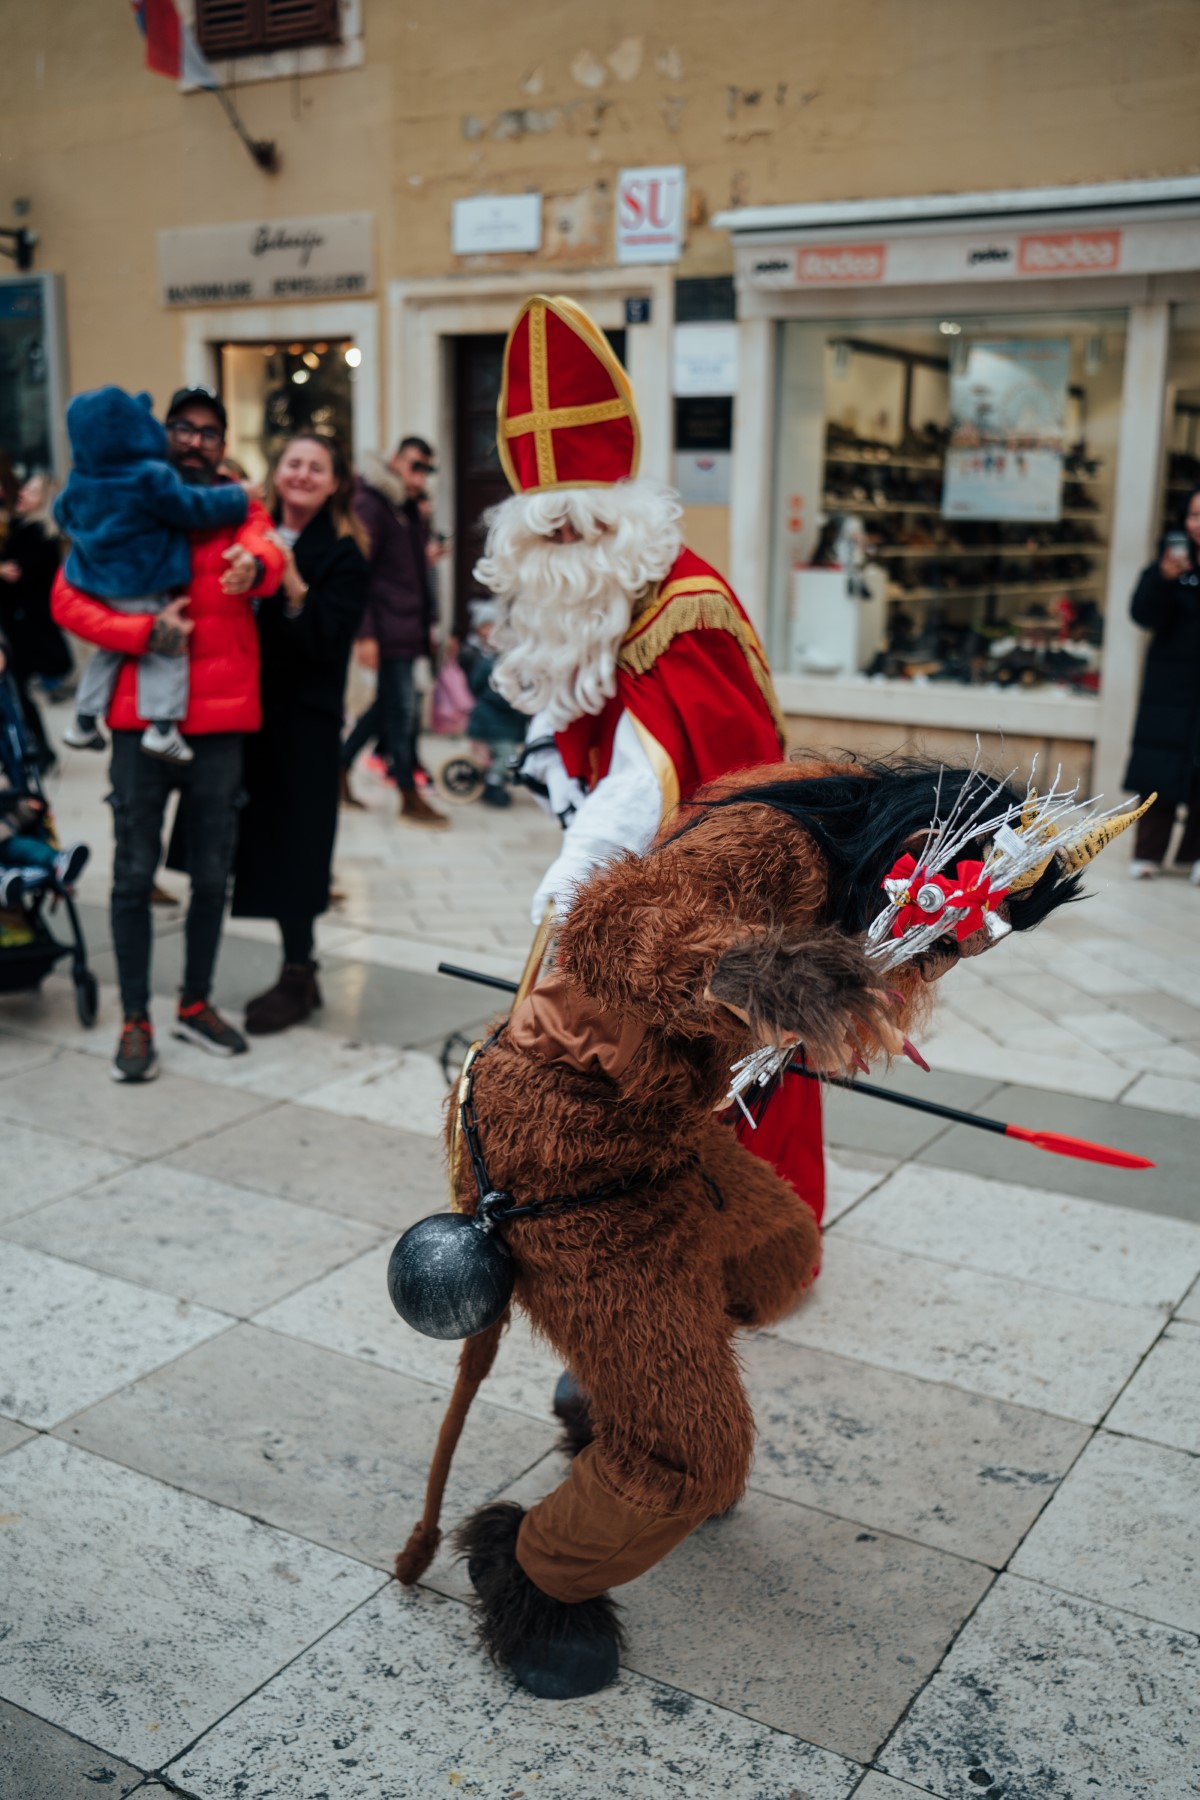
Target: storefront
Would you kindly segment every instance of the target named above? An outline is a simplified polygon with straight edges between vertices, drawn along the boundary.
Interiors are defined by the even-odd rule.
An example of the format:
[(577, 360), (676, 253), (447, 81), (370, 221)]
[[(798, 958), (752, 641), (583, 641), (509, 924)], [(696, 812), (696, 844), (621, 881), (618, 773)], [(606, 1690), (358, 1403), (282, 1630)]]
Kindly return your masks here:
[(20, 478), (42, 469), (64, 476), (68, 462), (64, 417), (68, 388), (65, 317), (62, 277), (51, 274), (0, 275), (0, 441)]
[(1141, 637), (1128, 618), (1128, 597), (1166, 519), (1176, 517), (1200, 458), (1200, 182), (1193, 179), (1079, 189), (744, 210), (718, 219), (733, 232), (738, 278), (739, 378), (731, 526), (734, 580), (760, 617), (796, 738), (892, 746), (916, 736), (937, 750), (1003, 736), (1012, 762), (1036, 753), (1116, 792), (1140, 673)]

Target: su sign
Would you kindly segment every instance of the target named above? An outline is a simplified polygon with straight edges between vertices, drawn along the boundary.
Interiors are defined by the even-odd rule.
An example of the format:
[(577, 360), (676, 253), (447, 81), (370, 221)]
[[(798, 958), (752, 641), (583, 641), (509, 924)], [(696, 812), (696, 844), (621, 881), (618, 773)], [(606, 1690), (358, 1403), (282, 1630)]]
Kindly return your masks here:
[(619, 173), (616, 201), (616, 247), (618, 264), (668, 263), (679, 259), (683, 236), (685, 193), (685, 171), (681, 166), (628, 169)]

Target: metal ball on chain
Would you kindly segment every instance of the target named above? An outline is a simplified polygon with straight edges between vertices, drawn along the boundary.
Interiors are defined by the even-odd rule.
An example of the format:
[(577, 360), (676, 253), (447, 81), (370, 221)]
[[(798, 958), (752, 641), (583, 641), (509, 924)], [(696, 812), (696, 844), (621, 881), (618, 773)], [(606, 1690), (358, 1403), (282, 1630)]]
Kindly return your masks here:
[(388, 1265), (388, 1293), (399, 1315), (415, 1329), (437, 1339), (460, 1339), (473, 1336), (500, 1318), (510, 1300), (514, 1282), (513, 1258), (507, 1245), (485, 1216), (451, 1213), (432, 1215), (409, 1228), (396, 1243)]

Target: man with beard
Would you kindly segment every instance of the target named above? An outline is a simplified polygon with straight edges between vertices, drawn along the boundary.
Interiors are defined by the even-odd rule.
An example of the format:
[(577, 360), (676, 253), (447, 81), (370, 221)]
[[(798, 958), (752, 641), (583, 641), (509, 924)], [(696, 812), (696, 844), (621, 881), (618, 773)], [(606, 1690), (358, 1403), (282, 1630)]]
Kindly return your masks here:
[[(593, 871), (624, 853), (645, 851), (665, 818), (701, 786), (745, 767), (777, 761), (784, 743), (783, 720), (760, 641), (727, 581), (681, 542), (682, 502), (672, 489), (638, 473), (640, 434), (630, 382), (602, 332), (586, 312), (569, 299), (536, 296), (524, 305), (507, 341), (498, 416), (498, 449), (513, 495), (495, 510), (477, 577), (502, 602), (492, 641), (501, 654), (491, 681), (517, 708), (534, 715), (520, 772), (565, 826), (564, 843), (533, 898), (533, 922), (565, 914), (577, 889)], [(753, 1132), (741, 1121), (737, 1133), (795, 1186), (820, 1218), (825, 1195), (819, 1088), (795, 1081), (775, 1096)]]
[[(261, 726), (258, 641), (248, 599), (275, 591), (284, 563), (263, 506), (253, 501), (242, 527), (192, 533), (192, 576), (188, 592), (152, 615), (118, 613), (57, 577), (52, 606), (55, 620), (84, 640), (128, 656), (118, 678), (108, 718), (112, 736), (111, 773), (115, 844), (111, 918), (124, 1021), (112, 1069), (113, 1080), (140, 1083), (156, 1077), (158, 1064), (150, 1018), (151, 901), (168, 793), (178, 786), (185, 806), (191, 894), (185, 929), (185, 964), (173, 1035), (226, 1057), (246, 1051), (246, 1041), (211, 1005), (209, 997), (223, 921), (228, 878), (236, 836), (244, 734)], [(147, 722), (137, 714), (137, 658), (148, 650), (190, 657), (190, 701), (181, 728), (195, 755), (189, 764), (167, 763), (143, 754), (139, 742)], [(226, 413), (220, 400), (203, 388), (184, 388), (173, 395), (166, 417), (170, 461), (186, 481), (212, 484), (225, 451)]]

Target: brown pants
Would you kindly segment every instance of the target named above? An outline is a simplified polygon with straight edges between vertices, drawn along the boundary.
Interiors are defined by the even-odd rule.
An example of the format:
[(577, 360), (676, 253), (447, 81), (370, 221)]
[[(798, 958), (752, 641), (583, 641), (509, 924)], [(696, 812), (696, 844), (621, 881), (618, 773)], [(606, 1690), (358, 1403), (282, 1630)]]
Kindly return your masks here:
[[(634, 1268), (599, 1257), (576, 1296), (569, 1335), (557, 1333), (549, 1316), (533, 1321), (565, 1354), (576, 1382), (591, 1400), (595, 1436), (558, 1489), (527, 1512), (518, 1537), (517, 1560), (536, 1586), (559, 1601), (579, 1602), (644, 1574), (702, 1521), (733, 1506), (745, 1488), (755, 1432), (732, 1341), (737, 1327), (763, 1325), (789, 1312), (817, 1269), (820, 1237), (813, 1214), (792, 1189), (715, 1122), (702, 1150), (704, 1168), (719, 1190), (720, 1206), (705, 1192), (664, 1228)], [(628, 1280), (629, 1305), (622, 1309), (620, 1286)]]
[[(1168, 849), (1177, 810), (1176, 802), (1158, 800), (1138, 822), (1134, 854), (1137, 859), (1154, 863), (1162, 863)], [(1182, 838), (1175, 856), (1176, 864), (1190, 865), (1200, 859), (1200, 769), (1193, 774), (1189, 792), (1186, 797), (1187, 817)]]

